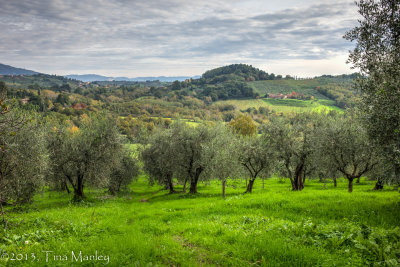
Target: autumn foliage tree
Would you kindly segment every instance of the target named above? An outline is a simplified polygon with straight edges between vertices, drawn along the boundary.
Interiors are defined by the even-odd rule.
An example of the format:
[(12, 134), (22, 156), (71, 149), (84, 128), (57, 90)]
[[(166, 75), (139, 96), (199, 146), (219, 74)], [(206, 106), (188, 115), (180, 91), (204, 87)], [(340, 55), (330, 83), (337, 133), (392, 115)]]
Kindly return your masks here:
[(247, 115), (239, 115), (238, 117), (232, 120), (229, 124), (235, 133), (236, 133), (243, 136), (251, 136), (256, 134), (257, 132), (257, 126), (251, 117)]

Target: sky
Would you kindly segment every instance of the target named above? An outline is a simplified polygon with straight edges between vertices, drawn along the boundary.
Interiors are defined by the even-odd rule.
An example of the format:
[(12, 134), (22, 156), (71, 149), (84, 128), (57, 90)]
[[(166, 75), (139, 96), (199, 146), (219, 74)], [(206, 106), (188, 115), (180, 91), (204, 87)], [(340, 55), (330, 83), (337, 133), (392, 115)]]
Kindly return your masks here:
[(308, 0), (206, 0), (199, 1), (171, 0), (0, 0), (0, 63), (33, 70), (44, 73), (61, 75), (72, 74), (98, 74), (108, 76), (125, 76), (129, 77), (150, 76), (190, 76), (199, 75), (212, 68), (237, 63), (249, 64), (271, 73), (304, 77), (311, 77), (324, 74), (341, 74), (354, 72), (346, 62), (348, 52), (355, 45), (342, 38), (345, 32), (357, 25), (357, 8), (353, 0), (326, 1)]

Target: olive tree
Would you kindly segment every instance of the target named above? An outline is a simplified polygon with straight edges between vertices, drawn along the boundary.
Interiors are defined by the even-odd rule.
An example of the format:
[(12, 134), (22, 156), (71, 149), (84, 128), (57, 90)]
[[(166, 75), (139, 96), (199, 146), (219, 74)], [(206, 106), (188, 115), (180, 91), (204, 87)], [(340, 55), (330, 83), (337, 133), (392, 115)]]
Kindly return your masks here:
[(208, 161), (206, 171), (205, 169), (205, 174), (212, 179), (215, 177), (221, 181), (222, 189), (222, 195), (224, 199), (226, 196), (226, 190), (227, 180), (230, 178), (234, 178), (239, 176), (241, 172), (240, 166), (238, 166), (239, 156), (240, 153), (238, 145), (238, 140), (235, 134), (233, 134), (231, 130), (224, 125), (220, 124), (210, 129), (212, 137), (210, 141), (204, 146), (205, 158)]
[(321, 115), (319, 119), (317, 127), (313, 136), (313, 140), (311, 144), (313, 152), (308, 159), (310, 160), (309, 175), (317, 177), (322, 181), (328, 179), (332, 179), (334, 187), (337, 187), (337, 178), (341, 177), (342, 175), (337, 169), (335, 165), (330, 157), (326, 155), (326, 140), (325, 135), (330, 126), (331, 122), (336, 120), (337, 117), (342, 116), (341, 114), (333, 111), (329, 112), (329, 113)]
[(363, 120), (367, 128), (371, 140), (376, 141), (383, 149), (387, 157), (387, 160), (392, 162), (398, 180), (400, 181), (400, 81), (400, 4), (399, 0), (362, 0), (357, 2), (360, 14), (362, 18), (356, 27), (346, 33), (345, 38), (356, 43), (355, 47), (350, 53), (348, 62), (360, 71), (360, 77), (356, 81), (356, 87), (361, 90), (361, 103), (360, 107), (363, 112)]
[(301, 113), (303, 114), (298, 114), (293, 117), (279, 117), (272, 119), (268, 125), (263, 127), (262, 131), (264, 139), (269, 140), (270, 144), (276, 152), (279, 162), (278, 169), (282, 175), (287, 177), (291, 180), (292, 189), (296, 191), (301, 191), (304, 187), (306, 176), (311, 165), (311, 156), (314, 151), (313, 148), (313, 144), (316, 130), (319, 122), (317, 114), (311, 114)]
[[(208, 160), (206, 160), (205, 147), (212, 139), (212, 133), (207, 125), (200, 125), (196, 127), (192, 127), (182, 123), (174, 123), (171, 128), (173, 139), (172, 144), (175, 155), (174, 157), (176, 162), (176, 172), (177, 176), (186, 178), (190, 183), (190, 193), (197, 193), (197, 186), (201, 176), (207, 167)], [(203, 175), (205, 179), (207, 177)]]
[(148, 143), (141, 153), (141, 158), (144, 163), (144, 169), (149, 175), (150, 182), (156, 181), (164, 185), (169, 189), (171, 193), (174, 192), (173, 185), (173, 178), (175, 177), (184, 182), (184, 192), (186, 187), (186, 183), (190, 182), (190, 193), (197, 193), (197, 185), (201, 177), (205, 179), (210, 177), (204, 173), (210, 162), (207, 158), (210, 155), (206, 153), (205, 148), (212, 139), (212, 132), (208, 126), (204, 125), (200, 125), (196, 127), (192, 127), (183, 122), (176, 122), (168, 129), (156, 131), (152, 136), (148, 138)]
[(49, 137), (49, 149), (51, 162), (52, 176), (55, 180), (64, 180), (73, 188), (75, 200), (80, 200), (84, 198), (84, 188), (87, 184), (99, 187), (107, 185), (114, 166), (118, 166), (120, 158), (119, 154), (123, 152), (123, 144), (114, 119), (105, 114), (97, 114), (99, 115), (82, 116), (76, 125), (70, 124), (54, 126)]
[(155, 182), (166, 187), (171, 194), (175, 192), (174, 188), (173, 179), (174, 173), (176, 173), (176, 166), (178, 163), (176, 160), (176, 152), (173, 140), (173, 134), (171, 129), (157, 129), (153, 135), (148, 138), (147, 143), (142, 150), (140, 154), (143, 165), (143, 169), (148, 175), (151, 185)]
[(133, 156), (131, 152), (127, 149), (123, 149), (119, 154), (114, 154), (114, 156), (119, 157), (119, 159), (116, 166), (113, 166), (108, 183), (108, 188), (111, 194), (114, 195), (122, 190), (127, 188), (133, 179), (137, 178), (139, 173), (139, 169), (137, 161)]
[(353, 181), (373, 170), (380, 162), (381, 158), (379, 153), (375, 146), (369, 139), (365, 129), (356, 118), (354, 114), (348, 114), (345, 116), (339, 116), (330, 120), (329, 126), (324, 130), (326, 131), (320, 133), (323, 140), (323, 153), (329, 158), (331, 163), (337, 171), (341, 172), (348, 181), (348, 191), (353, 192)]
[[(12, 203), (27, 202), (31, 200), (39, 186), (43, 184), (45, 172), (47, 169), (47, 154), (43, 128), (39, 125), (37, 120), (34, 115), (24, 114), (24, 124), (16, 129), (8, 129), (4, 124), (2, 127), (3, 132), (0, 139), (0, 203)], [(7, 120), (21, 119), (12, 117), (22, 115), (15, 115), (19, 111), (14, 110), (6, 115)]]
[(245, 193), (251, 193), (253, 188), (254, 183), (257, 177), (261, 174), (267, 174), (273, 164), (275, 157), (274, 152), (272, 146), (268, 143), (269, 139), (262, 138), (257, 136), (252, 136), (248, 137), (243, 137), (239, 138), (238, 142), (238, 146), (239, 154), (238, 159), (241, 166), (242, 166), (249, 177), (249, 181)]
[(1, 213), (5, 229), (7, 225), (3, 204), (15, 204), (31, 201), (36, 191), (43, 183), (45, 173), (47, 169), (47, 153), (45, 143), (44, 132), (37, 114), (19, 110), (6, 100), (6, 88), (4, 83), (0, 81), (0, 205)]

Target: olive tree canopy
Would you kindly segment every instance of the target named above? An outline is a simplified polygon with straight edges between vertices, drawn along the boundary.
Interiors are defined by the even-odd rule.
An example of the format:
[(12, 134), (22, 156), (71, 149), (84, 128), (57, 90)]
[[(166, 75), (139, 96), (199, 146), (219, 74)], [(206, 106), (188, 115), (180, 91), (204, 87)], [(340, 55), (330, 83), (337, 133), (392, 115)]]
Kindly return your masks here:
[(362, 17), (359, 21), (359, 25), (346, 33), (345, 38), (356, 43), (355, 48), (350, 53), (348, 62), (356, 68), (360, 70), (360, 78), (356, 81), (356, 85), (362, 92), (361, 108), (363, 112), (364, 121), (371, 139), (378, 142), (385, 150), (388, 160), (392, 162), (396, 169), (397, 177), (400, 177), (400, 71), (400, 1), (396, 0), (363, 0), (356, 2), (359, 8), (359, 12)]

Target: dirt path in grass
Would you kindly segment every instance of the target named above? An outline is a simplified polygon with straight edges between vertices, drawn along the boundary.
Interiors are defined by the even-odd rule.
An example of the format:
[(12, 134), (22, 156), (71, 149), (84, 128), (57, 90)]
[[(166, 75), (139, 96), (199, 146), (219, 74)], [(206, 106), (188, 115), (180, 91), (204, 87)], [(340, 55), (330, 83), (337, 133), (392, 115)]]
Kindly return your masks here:
[(210, 253), (206, 249), (202, 248), (191, 243), (187, 240), (181, 236), (177, 235), (173, 236), (172, 239), (178, 243), (184, 248), (188, 250), (195, 251), (195, 255), (196, 259), (201, 266), (215, 264), (212, 259), (211, 259), (206, 256)]

